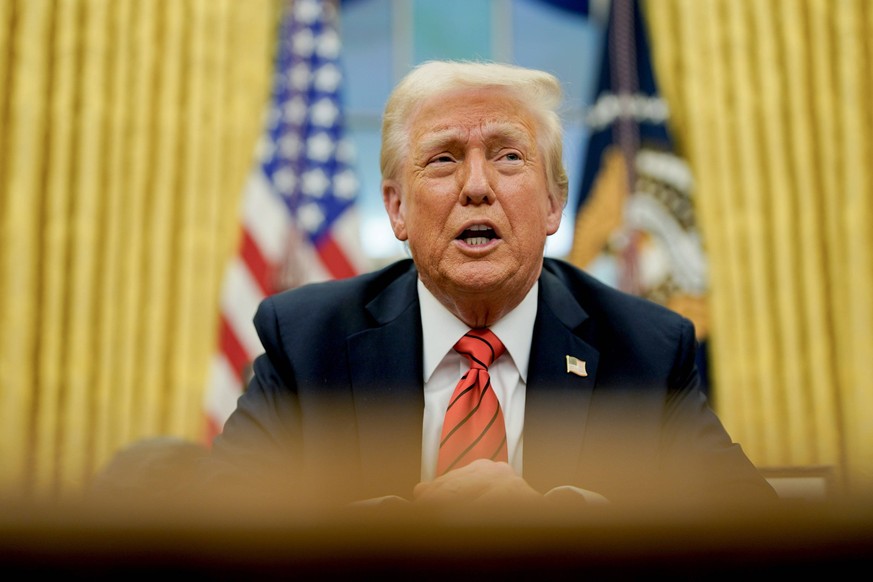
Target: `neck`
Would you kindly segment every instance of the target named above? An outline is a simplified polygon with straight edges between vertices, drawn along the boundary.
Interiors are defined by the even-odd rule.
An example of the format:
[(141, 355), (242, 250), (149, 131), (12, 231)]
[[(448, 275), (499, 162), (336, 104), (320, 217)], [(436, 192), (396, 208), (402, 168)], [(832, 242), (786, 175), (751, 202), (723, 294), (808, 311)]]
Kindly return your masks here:
[(479, 328), (490, 327), (518, 306), (529, 292), (533, 282), (523, 290), (509, 294), (496, 291), (468, 293), (449, 293), (434, 288), (424, 281), (427, 287), (438, 301), (460, 320), (471, 328)]

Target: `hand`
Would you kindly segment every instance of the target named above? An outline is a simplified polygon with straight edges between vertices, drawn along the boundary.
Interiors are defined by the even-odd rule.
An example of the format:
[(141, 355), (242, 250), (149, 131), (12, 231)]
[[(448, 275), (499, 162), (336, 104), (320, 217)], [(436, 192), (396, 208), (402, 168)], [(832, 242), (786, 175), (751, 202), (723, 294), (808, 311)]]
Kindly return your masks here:
[(545, 498), (535, 490), (506, 463), (480, 459), (460, 468), (448, 472), (432, 481), (419, 483), (414, 490), (414, 502), (422, 504), (462, 504), (475, 503), (481, 505), (511, 505), (516, 508), (520, 504), (533, 504), (541, 502)]

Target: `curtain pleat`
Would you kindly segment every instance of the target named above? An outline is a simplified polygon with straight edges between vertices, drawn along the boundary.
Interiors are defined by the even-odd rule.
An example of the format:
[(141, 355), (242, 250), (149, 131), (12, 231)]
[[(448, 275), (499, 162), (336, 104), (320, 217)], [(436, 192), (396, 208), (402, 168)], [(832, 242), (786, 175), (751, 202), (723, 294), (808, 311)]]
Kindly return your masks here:
[[(69, 294), (65, 290), (70, 273), (70, 258), (68, 247), (72, 225), (70, 218), (72, 201), (68, 193), (74, 165), (73, 144), (75, 139), (76, 77), (80, 55), (78, 50), (81, 30), (77, 25), (79, 9), (70, 3), (58, 5), (55, 11), (56, 32), (49, 52), (54, 72), (48, 97), (50, 101), (47, 117), (51, 132), (45, 148), (46, 179), (44, 209), (42, 216), (42, 249), (39, 267), (41, 280), (39, 290), (40, 314), (38, 332), (38, 349), (35, 354), (39, 405), (35, 418), (35, 459), (48, 459), (55, 457), (61, 423), (60, 395), (64, 392), (67, 356), (65, 352), (66, 314)], [(37, 463), (35, 467), (41, 483), (50, 483), (56, 468), (47, 463)]]
[(34, 410), (38, 402), (36, 356), (38, 349), (40, 314), (39, 307), (40, 285), (42, 201), (41, 195), (45, 187), (44, 165), (32, 163), (45, 158), (45, 136), (48, 131), (49, 89), (51, 85), (51, 65), (48, 48), (52, 46), (52, 1), (36, 0), (22, 10), (19, 2), (5, 9), (10, 30), (4, 50), (9, 56), (5, 80), (6, 103), (3, 111), (4, 147), (1, 157), (3, 186), (0, 210), (0, 279), (2, 303), (0, 307), (0, 378), (4, 385), (0, 397), (0, 459), (0, 473), (4, 488), (21, 494), (25, 483), (19, 478), (31, 470)]
[(96, 323), (99, 338), (94, 354), (96, 369), (92, 387), (94, 412), (93, 432), (95, 462), (108, 458), (112, 452), (127, 437), (121, 428), (127, 424), (126, 412), (117, 404), (129, 398), (132, 388), (125, 380), (122, 371), (125, 345), (130, 339), (125, 338), (124, 321), (121, 299), (124, 295), (124, 275), (125, 255), (131, 230), (130, 225), (125, 223), (126, 205), (133, 199), (126, 190), (127, 128), (127, 116), (130, 105), (126, 99), (132, 68), (129, 58), (132, 35), (124, 33), (130, 29), (134, 17), (132, 4), (128, 2), (109, 2), (106, 26), (108, 42), (111, 47), (106, 60), (107, 76), (105, 156), (103, 163), (104, 184), (103, 243), (100, 250), (101, 276), (97, 293), (99, 297)]
[[(97, 343), (96, 322), (97, 306), (101, 298), (96, 291), (102, 274), (98, 269), (98, 258), (103, 236), (101, 216), (104, 201), (102, 167), (105, 151), (105, 89), (106, 79), (105, 60), (109, 50), (106, 32), (106, 1), (79, 2), (67, 0), (71, 9), (76, 11), (74, 25), (79, 27), (81, 32), (78, 49), (80, 60), (75, 70), (77, 85), (73, 114), (75, 121), (74, 138), (71, 143), (73, 166), (68, 187), (70, 196), (69, 219), (68, 259), (71, 267), (65, 291), (68, 295), (67, 319), (68, 325), (64, 335), (66, 354), (63, 378), (66, 385), (62, 393), (61, 430), (58, 453), (61, 489), (83, 482), (93, 454), (92, 435), (89, 428), (93, 420), (91, 389), (96, 365), (93, 357)], [(59, 28), (67, 23), (57, 22)]]
[(210, 231), (218, 225), (218, 200), (210, 194), (220, 188), (221, 175), (218, 161), (222, 144), (217, 125), (210, 121), (221, 116), (219, 102), (224, 90), (220, 73), (220, 53), (216, 51), (219, 12), (228, 13), (226, 2), (212, 2), (208, 0), (198, 0), (191, 4), (200, 26), (191, 31), (188, 61), (192, 69), (204, 71), (204, 75), (189, 84), (187, 96), (183, 160), (184, 168), (181, 189), (188, 194), (175, 209), (176, 229), (181, 234), (178, 244), (182, 252), (176, 256), (174, 291), (178, 299), (171, 329), (171, 337), (176, 338), (168, 364), (172, 385), (196, 390), (204, 381), (201, 369), (192, 369), (191, 362), (207, 362), (209, 355), (191, 341), (195, 336), (211, 332), (216, 312), (215, 304), (208, 307), (200, 300), (204, 287), (217, 285), (213, 266), (197, 259), (215, 245)]
[[(187, 388), (178, 384), (170, 368), (171, 358), (177, 341), (186, 339), (176, 337), (173, 323), (179, 308), (173, 298), (180, 297), (174, 285), (178, 276), (178, 233), (182, 232), (176, 222), (179, 206), (188, 196), (178, 196), (183, 175), (185, 119), (192, 107), (190, 102), (186, 102), (187, 88), (186, 72), (191, 69), (189, 31), (184, 26), (187, 14), (184, 6), (176, 2), (165, 2), (162, 25), (162, 51), (168, 55), (177, 55), (172, 59), (163, 59), (159, 72), (156, 123), (158, 135), (155, 164), (155, 196), (151, 211), (152, 238), (163, 241), (161, 246), (153, 250), (148, 295), (154, 299), (154, 317), (150, 320), (148, 357), (151, 361), (152, 372), (148, 383), (161, 388), (152, 392), (152, 401), (144, 406), (147, 416), (143, 424), (143, 430), (151, 432), (166, 432), (172, 434), (186, 434), (186, 422), (191, 423), (190, 410), (182, 410), (179, 396)], [(207, 285), (202, 291), (205, 297), (212, 288)], [(197, 13), (192, 11), (193, 20), (198, 21)]]
[[(787, 316), (795, 320), (786, 323), (791, 329), (784, 332), (793, 349), (782, 362), (788, 369), (788, 385), (796, 388), (786, 393), (788, 430), (787, 435), (794, 451), (789, 460), (793, 464), (811, 463), (818, 459), (839, 459), (839, 446), (833, 424), (835, 417), (834, 403), (826, 383), (808, 381), (815, 376), (833, 377), (835, 371), (830, 349), (832, 343), (826, 312), (822, 307), (827, 300), (825, 280), (821, 275), (825, 260), (822, 254), (822, 226), (819, 220), (820, 190), (816, 185), (821, 180), (816, 164), (816, 132), (810, 117), (813, 93), (805, 46), (809, 32), (809, 19), (801, 3), (780, 3), (773, 17), (783, 24), (776, 29), (784, 74), (782, 80), (784, 95), (781, 101), (772, 105), (782, 116), (780, 120), (785, 137), (781, 145), (786, 157), (785, 165), (779, 169), (787, 173), (783, 191), (774, 190), (774, 195), (788, 200), (793, 213), (783, 227), (790, 235), (782, 244), (791, 261), (790, 273), (781, 276), (787, 284), (782, 295), (796, 305)], [(826, 397), (819, 402), (817, 395)], [(782, 221), (786, 217), (775, 214)]]
[(873, 422), (868, 415), (859, 415), (858, 404), (866, 401), (869, 410), (873, 410), (873, 349), (873, 257), (871, 247), (873, 240), (873, 212), (870, 207), (873, 190), (873, 120), (871, 116), (873, 61), (870, 50), (870, 39), (873, 28), (869, 26), (871, 8), (867, 0), (853, 0), (845, 3), (835, 15), (835, 49), (838, 55), (837, 77), (839, 100), (835, 110), (843, 139), (838, 173), (841, 178), (841, 205), (835, 209), (837, 227), (834, 234), (842, 241), (840, 262), (844, 267), (840, 298), (845, 306), (845, 342), (840, 345), (844, 357), (839, 368), (844, 371), (841, 388), (845, 391), (842, 415), (846, 425), (846, 452), (852, 471), (865, 474), (873, 483)]

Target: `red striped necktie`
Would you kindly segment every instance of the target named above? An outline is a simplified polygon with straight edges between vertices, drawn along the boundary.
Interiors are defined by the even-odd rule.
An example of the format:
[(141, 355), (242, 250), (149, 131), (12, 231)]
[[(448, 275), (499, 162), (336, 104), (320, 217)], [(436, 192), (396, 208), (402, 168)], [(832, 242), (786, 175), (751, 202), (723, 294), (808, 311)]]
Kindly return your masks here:
[(443, 425), (437, 469), (437, 476), (481, 458), (504, 462), (508, 460), (504, 418), (497, 398), (491, 385), (488, 367), (506, 350), (501, 341), (489, 329), (472, 329), (455, 344), (454, 349), (469, 360), (470, 368), (457, 385), (449, 403)]

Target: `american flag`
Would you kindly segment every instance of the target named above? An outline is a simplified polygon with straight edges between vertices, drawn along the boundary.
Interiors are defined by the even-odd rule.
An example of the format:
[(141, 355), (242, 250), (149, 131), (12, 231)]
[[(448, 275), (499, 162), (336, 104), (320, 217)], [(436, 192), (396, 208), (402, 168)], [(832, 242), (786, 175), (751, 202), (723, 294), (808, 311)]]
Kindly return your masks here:
[(245, 387), (250, 362), (263, 350), (251, 323), (259, 301), (276, 292), (310, 282), (353, 276), (364, 269), (365, 261), (360, 252), (355, 205), (359, 184), (353, 168), (353, 149), (344, 136), (340, 93), (342, 77), (336, 5), (328, 0), (295, 0), (286, 4), (278, 40), (272, 95), (265, 128), (243, 196), (241, 244), (225, 275), (220, 305), (219, 343), (206, 392), (207, 442), (219, 433)]

